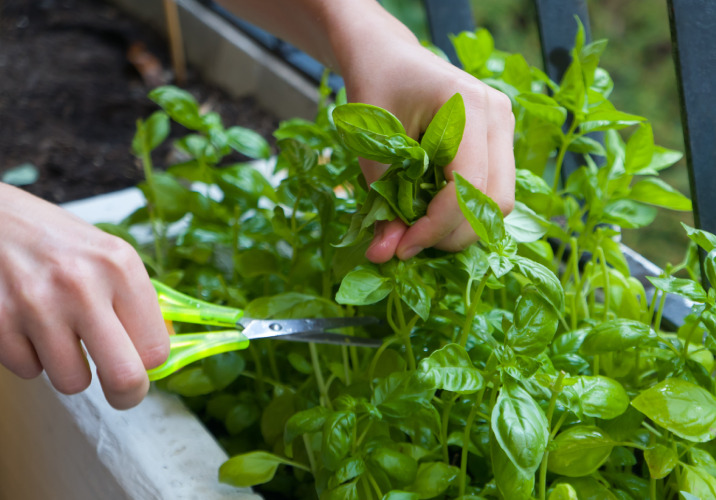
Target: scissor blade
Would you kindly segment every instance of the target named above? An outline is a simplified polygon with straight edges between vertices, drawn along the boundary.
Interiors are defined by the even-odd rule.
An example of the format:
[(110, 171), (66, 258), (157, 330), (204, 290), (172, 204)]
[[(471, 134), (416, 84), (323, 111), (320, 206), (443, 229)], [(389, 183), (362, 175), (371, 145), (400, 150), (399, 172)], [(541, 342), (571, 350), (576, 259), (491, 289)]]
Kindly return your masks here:
[[(296, 336), (295, 340), (307, 342), (332, 343), (344, 344), (351, 343), (344, 338), (352, 339), (356, 337), (332, 333), (325, 331), (340, 328), (378, 324), (378, 319), (374, 317), (355, 317), (343, 318), (292, 319), (262, 320), (243, 318), (238, 325), (243, 328), (242, 332), (248, 339), (254, 339), (278, 337), (287, 340), (293, 340), (291, 336)], [(311, 334), (313, 339), (300, 338), (307, 334)], [(353, 344), (366, 345), (359, 342)]]
[(345, 345), (350, 345), (362, 347), (369, 347), (376, 348), (382, 346), (382, 341), (378, 339), (374, 339), (352, 336), (321, 331), (314, 332), (303, 332), (274, 338), (283, 340), (301, 342), (313, 342), (322, 344)]

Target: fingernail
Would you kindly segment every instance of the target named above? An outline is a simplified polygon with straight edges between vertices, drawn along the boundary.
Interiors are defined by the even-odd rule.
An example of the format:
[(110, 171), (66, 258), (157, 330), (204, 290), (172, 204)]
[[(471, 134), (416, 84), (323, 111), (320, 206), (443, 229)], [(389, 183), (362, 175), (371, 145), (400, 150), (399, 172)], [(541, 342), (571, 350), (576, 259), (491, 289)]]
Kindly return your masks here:
[(418, 246), (414, 246), (406, 249), (407, 250), (400, 251), (398, 256), (402, 260), (407, 260), (413, 257), (419, 253), (422, 249), (422, 248)]

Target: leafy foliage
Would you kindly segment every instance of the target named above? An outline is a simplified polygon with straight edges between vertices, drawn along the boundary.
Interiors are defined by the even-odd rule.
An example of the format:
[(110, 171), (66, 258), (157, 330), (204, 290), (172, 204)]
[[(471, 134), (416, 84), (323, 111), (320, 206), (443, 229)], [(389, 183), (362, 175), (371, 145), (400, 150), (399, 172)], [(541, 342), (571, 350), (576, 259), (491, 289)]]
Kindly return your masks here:
[[(248, 350), (199, 361), (161, 383), (182, 395), (233, 457), (220, 470), (220, 480), (297, 498), (339, 499), (646, 498), (709, 497), (716, 489), (716, 461), (712, 455), (716, 409), (712, 382), (716, 295), (697, 284), (695, 250), (684, 262), (651, 279), (656, 291), (652, 296), (631, 275), (617, 238), (620, 227), (642, 227), (654, 219), (653, 205), (686, 211), (691, 203), (660, 180), (658, 174), (681, 156), (655, 145), (651, 127), (644, 118), (617, 110), (608, 99), (613, 86), (609, 75), (597, 65), (605, 43), (585, 44), (581, 28), (572, 51), (573, 61), (562, 82), (554, 82), (519, 56), (496, 51), (490, 34), (483, 30), (454, 39), (467, 69), (511, 97), (516, 120), (517, 206), (506, 218), (493, 201), (456, 175), (458, 205), (481, 241), (454, 255), (429, 249), (411, 260), (372, 264), (363, 255), (375, 221), (399, 217), (409, 224), (420, 217), (433, 194), (446, 184), (441, 170), (457, 152), (465, 117), (459, 94), (444, 104), (418, 143), (389, 112), (368, 105), (323, 102), (315, 121), (288, 120), (275, 132), (279, 148), (273, 176), (265, 177), (250, 165), (225, 165), (222, 161), (232, 149), (257, 157), (268, 156), (268, 145), (245, 129), (224, 128), (214, 113), (203, 113), (191, 96), (175, 88), (157, 89), (151, 96), (163, 109), (140, 123), (133, 147), (145, 166), (147, 206), (110, 230), (135, 243), (149, 269), (163, 281), (204, 299), (242, 308), (258, 317), (381, 316), (383, 324), (351, 333), (384, 339), (379, 350), (254, 340)], [(175, 144), (188, 158), (165, 173), (153, 171), (150, 151), (166, 138), (168, 117), (193, 131)], [(685, 296), (695, 305), (678, 332), (664, 332), (660, 318), (665, 294)], [(390, 164), (386, 174), (368, 189), (360, 177), (356, 154)], [(714, 277), (715, 236), (686, 226), (688, 237), (708, 254), (704, 270)], [(583, 154), (583, 166), (560, 183), (562, 162), (567, 151)], [(144, 223), (153, 228), (153, 247), (139, 245), (129, 232)], [(587, 134), (604, 131), (603, 145)], [(690, 278), (673, 276), (684, 269)]]

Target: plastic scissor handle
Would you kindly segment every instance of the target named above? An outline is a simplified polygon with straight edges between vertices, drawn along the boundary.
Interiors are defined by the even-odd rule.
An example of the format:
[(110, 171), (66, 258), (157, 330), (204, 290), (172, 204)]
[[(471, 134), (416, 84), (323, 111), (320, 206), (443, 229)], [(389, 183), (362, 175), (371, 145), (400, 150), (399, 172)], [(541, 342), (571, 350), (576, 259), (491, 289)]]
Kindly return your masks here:
[(230, 327), (234, 328), (239, 320), (244, 316), (244, 312), (240, 309), (217, 305), (197, 299), (182, 293), (156, 280), (151, 280), (156, 290), (163, 316), (167, 320), (189, 323), (219, 326)]
[(171, 350), (167, 361), (159, 367), (148, 370), (149, 380), (153, 381), (164, 378), (187, 365), (195, 361), (217, 354), (247, 348), (249, 344), (249, 339), (236, 330), (173, 335), (170, 339)]

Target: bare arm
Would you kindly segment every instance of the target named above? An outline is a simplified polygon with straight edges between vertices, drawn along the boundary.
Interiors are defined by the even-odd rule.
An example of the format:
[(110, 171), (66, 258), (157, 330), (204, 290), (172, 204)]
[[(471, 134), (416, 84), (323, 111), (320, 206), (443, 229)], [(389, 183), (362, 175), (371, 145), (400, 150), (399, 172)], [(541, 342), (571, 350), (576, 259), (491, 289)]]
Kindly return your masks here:
[[(349, 100), (377, 105), (389, 110), (401, 120), (410, 136), (418, 138), (442, 104), (458, 91), (462, 94), (466, 107), (467, 121), (463, 141), (453, 162), (446, 167), (446, 178), (451, 181), (453, 172), (458, 172), (497, 202), (506, 214), (514, 204), (515, 169), (513, 151), (514, 117), (507, 97), (441, 59), (421, 46), (413, 34), (374, 0), (219, 0), (230, 10), (306, 51), (343, 76)], [(459, 211), (453, 182), (449, 182), (430, 204), (426, 215), (409, 228), (398, 220), (378, 225), (367, 257), (376, 262), (385, 262), (395, 255), (403, 259), (410, 258), (424, 248), (433, 246), (450, 251), (460, 250), (476, 240), (476, 236)], [(370, 183), (379, 177), (386, 166), (363, 160), (361, 164), (366, 178)]]

